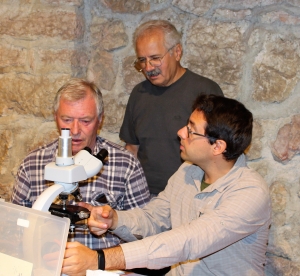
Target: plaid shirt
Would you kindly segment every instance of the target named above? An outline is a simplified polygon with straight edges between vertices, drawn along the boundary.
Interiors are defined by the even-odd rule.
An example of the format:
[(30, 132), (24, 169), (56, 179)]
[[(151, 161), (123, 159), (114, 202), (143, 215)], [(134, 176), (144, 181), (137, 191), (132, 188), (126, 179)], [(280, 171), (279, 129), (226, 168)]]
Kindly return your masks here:
[[(146, 180), (141, 165), (137, 159), (122, 147), (98, 136), (93, 154), (97, 153), (104, 148), (108, 151), (108, 161), (104, 162), (103, 168), (97, 175), (79, 183), (80, 190), (84, 201), (93, 205), (102, 205), (100, 198), (105, 196), (109, 205), (118, 210), (125, 210), (143, 206), (150, 200), (150, 196)], [(41, 193), (53, 183), (44, 179), (44, 169), (47, 164), (54, 161), (58, 147), (58, 140), (57, 140), (32, 152), (24, 159), (18, 171), (11, 199), (12, 203), (22, 205), (27, 207), (31, 207)], [(90, 234), (88, 230), (77, 228), (75, 230), (75, 240), (93, 249), (107, 248), (118, 244), (122, 241), (118, 237), (109, 232), (99, 237)], [(68, 204), (76, 204), (71, 196)]]

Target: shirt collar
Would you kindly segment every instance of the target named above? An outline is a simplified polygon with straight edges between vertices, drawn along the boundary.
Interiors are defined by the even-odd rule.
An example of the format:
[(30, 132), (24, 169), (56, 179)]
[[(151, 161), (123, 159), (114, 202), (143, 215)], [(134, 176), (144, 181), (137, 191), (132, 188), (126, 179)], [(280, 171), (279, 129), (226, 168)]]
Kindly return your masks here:
[[(228, 173), (217, 180), (204, 190), (206, 192), (210, 192), (216, 189), (220, 192), (222, 192), (231, 183), (233, 174), (238, 173), (238, 171), (241, 167), (245, 167), (246, 165), (246, 158), (244, 154), (241, 154), (237, 160), (234, 165)], [(201, 168), (195, 165), (193, 165), (189, 168), (188, 172), (191, 176), (193, 179), (195, 183), (199, 181), (201, 182), (204, 172)]]

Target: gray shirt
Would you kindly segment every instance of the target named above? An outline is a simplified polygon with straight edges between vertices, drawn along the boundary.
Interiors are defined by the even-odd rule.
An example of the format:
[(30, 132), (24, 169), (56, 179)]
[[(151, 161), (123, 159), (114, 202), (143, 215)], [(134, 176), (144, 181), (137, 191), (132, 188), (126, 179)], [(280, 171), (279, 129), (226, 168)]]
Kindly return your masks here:
[(169, 86), (163, 87), (154, 85), (148, 80), (143, 81), (134, 88), (129, 99), (120, 132), (120, 138), (127, 143), (139, 146), (137, 155), (145, 173), (150, 192), (157, 194), (163, 191), (169, 179), (183, 162), (180, 156), (180, 143), (177, 134), (178, 130), (185, 126), (192, 111), (192, 106), (198, 95), (213, 94), (223, 96), (223, 92), (216, 82), (194, 73), (187, 69), (183, 76)]
[(201, 192), (200, 188), (203, 172), (199, 167), (185, 162), (170, 179), (165, 190), (141, 209), (136, 209), (124, 212), (118, 210), (118, 228), (113, 232), (127, 241), (137, 241), (121, 245), (125, 256), (126, 268), (145, 267), (156, 269), (172, 265), (171, 271), (167, 275), (239, 275), (263, 275), (265, 258), (271, 214), (271, 205), (268, 186), (259, 174), (246, 166), (245, 156), (243, 154), (228, 173)]

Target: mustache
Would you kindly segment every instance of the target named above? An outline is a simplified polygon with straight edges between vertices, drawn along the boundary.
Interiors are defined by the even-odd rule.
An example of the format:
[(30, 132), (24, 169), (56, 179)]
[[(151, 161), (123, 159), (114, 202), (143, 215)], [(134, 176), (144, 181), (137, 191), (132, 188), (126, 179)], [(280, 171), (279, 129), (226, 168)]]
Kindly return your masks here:
[(154, 70), (147, 72), (148, 71), (145, 72), (148, 77), (160, 75), (158, 74), (161, 74), (161, 70), (159, 68), (155, 68)]

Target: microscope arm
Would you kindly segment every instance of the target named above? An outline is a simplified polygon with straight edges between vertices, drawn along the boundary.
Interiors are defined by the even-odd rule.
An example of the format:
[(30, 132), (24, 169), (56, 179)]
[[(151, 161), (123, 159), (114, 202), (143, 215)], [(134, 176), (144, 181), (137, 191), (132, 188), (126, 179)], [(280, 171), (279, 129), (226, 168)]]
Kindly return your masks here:
[(48, 212), (51, 205), (53, 201), (59, 194), (65, 190), (64, 186), (58, 184), (54, 184), (45, 190), (43, 192), (37, 199), (33, 205), (32, 208), (38, 210), (46, 212)]

